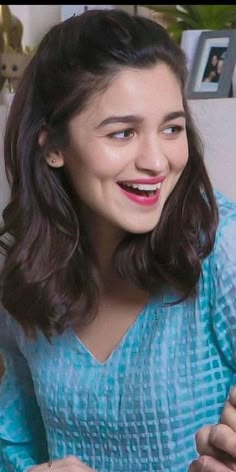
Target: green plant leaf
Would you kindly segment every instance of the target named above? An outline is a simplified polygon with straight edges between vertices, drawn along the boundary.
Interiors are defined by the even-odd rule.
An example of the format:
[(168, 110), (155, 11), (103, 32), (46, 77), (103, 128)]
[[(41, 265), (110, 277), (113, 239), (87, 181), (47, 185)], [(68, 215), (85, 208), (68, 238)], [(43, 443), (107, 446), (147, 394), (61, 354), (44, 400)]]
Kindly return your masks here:
[(170, 33), (179, 35), (179, 31), (183, 31), (187, 29), (219, 29), (217, 30), (234, 28), (236, 24), (236, 5), (177, 5), (169, 8), (157, 5), (145, 5), (155, 12), (164, 14), (167, 21), (171, 25), (167, 28)]

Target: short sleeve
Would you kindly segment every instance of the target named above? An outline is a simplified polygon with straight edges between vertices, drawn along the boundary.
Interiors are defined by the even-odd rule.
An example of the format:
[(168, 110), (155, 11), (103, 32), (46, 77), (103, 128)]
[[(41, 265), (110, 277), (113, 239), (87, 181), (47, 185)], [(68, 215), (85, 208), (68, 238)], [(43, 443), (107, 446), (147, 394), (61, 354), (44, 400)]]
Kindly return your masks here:
[(236, 203), (231, 202), (227, 202), (220, 206), (220, 220), (216, 237), (215, 246), (211, 258), (211, 269), (212, 309), (213, 325), (219, 347), (228, 364), (236, 371)]
[(46, 436), (43, 423), (38, 405), (36, 399), (32, 380), (27, 362), (23, 355), (20, 351), (16, 339), (16, 324), (4, 309), (0, 306), (0, 352), (3, 357), (5, 367), (5, 371), (0, 383), (0, 468), (1, 472), (25, 472), (28, 468), (48, 460)]

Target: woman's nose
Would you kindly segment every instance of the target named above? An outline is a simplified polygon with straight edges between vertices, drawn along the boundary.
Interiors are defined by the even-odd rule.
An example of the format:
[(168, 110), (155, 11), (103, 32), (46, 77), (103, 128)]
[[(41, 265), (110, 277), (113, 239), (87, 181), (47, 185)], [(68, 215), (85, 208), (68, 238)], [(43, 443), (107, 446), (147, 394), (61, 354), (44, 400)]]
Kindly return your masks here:
[(141, 139), (137, 148), (137, 152), (135, 161), (135, 165), (137, 169), (142, 170), (154, 174), (158, 174), (165, 171), (168, 165), (168, 161), (163, 148), (162, 144), (161, 146), (160, 138), (156, 135), (151, 137)]

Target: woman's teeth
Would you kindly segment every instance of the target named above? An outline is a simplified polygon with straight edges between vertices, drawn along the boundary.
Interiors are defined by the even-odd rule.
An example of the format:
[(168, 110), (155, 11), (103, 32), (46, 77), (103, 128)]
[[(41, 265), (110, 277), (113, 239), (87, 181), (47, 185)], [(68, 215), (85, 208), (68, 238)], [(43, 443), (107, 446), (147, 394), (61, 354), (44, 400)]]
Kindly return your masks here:
[(122, 183), (122, 185), (136, 189), (140, 190), (141, 191), (151, 191), (155, 192), (156, 190), (160, 189), (161, 185), (161, 182), (160, 182), (156, 184), (136, 184)]
[(153, 196), (161, 187), (161, 182), (154, 184), (133, 184), (123, 182), (118, 184), (127, 191), (130, 191), (139, 195), (149, 196)]

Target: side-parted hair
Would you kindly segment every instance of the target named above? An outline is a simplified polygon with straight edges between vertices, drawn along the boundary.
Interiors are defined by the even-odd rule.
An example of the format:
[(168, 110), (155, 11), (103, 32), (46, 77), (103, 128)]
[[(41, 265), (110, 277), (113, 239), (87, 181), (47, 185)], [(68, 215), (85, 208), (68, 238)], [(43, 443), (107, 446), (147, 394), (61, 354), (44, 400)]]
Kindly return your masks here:
[[(180, 48), (169, 36), (166, 30), (154, 21), (119, 10), (89, 10), (81, 15), (72, 17), (54, 27), (45, 35), (19, 83), (8, 117), (5, 135), (4, 149), (6, 170), (11, 189), (10, 200), (3, 213), (4, 224), (1, 230), (1, 249), (6, 256), (1, 275), (1, 303), (21, 325), (29, 336), (34, 336), (39, 328), (49, 338), (55, 333), (60, 333), (70, 326), (87, 324), (96, 314), (99, 298), (96, 261), (80, 216), (73, 191), (63, 168), (55, 169), (47, 165), (45, 157), (50, 152), (66, 149), (70, 139), (68, 125), (71, 119), (85, 108), (96, 93), (104, 91), (118, 72), (127, 67), (142, 69), (151, 68), (159, 63), (166, 63), (175, 75), (181, 87), (186, 116), (189, 157), (187, 164), (180, 178), (165, 204), (159, 221), (153, 231), (143, 234), (127, 234), (114, 253), (114, 264), (121, 277), (130, 279), (145, 290), (154, 294), (166, 287), (174, 287), (182, 300), (190, 296), (196, 296), (202, 261), (212, 251), (218, 220), (218, 212), (211, 184), (205, 168), (200, 140), (191, 117), (184, 91), (187, 74), (184, 54)], [(46, 129), (46, 142), (39, 146), (39, 134)]]

